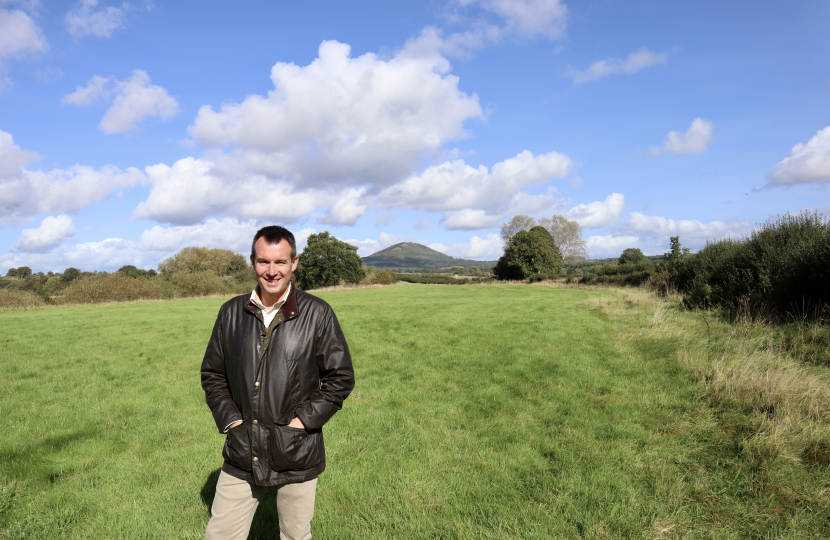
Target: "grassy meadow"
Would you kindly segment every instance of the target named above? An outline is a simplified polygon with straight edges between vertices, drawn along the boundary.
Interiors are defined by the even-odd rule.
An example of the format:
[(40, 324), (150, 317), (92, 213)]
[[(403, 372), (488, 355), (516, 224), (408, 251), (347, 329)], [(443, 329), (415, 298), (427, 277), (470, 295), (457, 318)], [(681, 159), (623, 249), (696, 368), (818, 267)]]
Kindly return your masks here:
[[(328, 470), (321, 476), (312, 531), (316, 538), (342, 539), (757, 538), (818, 538), (830, 536), (830, 439), (827, 433), (827, 367), (793, 362), (763, 342), (764, 330), (746, 325), (738, 336), (733, 327), (700, 313), (686, 313), (643, 292), (520, 285), (410, 286), (320, 292), (337, 312), (354, 357), (357, 385), (344, 407), (325, 428)], [(54, 307), (0, 313), (0, 416), (4, 423), (0, 445), (0, 539), (127, 538), (202, 538), (221, 461), (222, 436), (217, 433), (198, 381), (201, 358), (222, 297), (153, 302)], [(250, 538), (278, 538), (273, 493), (259, 506)]]

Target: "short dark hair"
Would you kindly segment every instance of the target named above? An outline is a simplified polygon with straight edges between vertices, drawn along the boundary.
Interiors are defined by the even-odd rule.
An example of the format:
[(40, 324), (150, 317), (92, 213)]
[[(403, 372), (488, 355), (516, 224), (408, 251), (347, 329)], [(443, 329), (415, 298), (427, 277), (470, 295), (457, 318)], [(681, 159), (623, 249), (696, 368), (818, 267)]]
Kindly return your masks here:
[(266, 242), (271, 245), (279, 244), (283, 240), (287, 241), (291, 248), (291, 260), (297, 257), (296, 248), (296, 243), (294, 235), (284, 227), (276, 225), (272, 225), (261, 228), (255, 235), (252, 243), (251, 252), (252, 261), (256, 259), (255, 243), (261, 238), (265, 238)]

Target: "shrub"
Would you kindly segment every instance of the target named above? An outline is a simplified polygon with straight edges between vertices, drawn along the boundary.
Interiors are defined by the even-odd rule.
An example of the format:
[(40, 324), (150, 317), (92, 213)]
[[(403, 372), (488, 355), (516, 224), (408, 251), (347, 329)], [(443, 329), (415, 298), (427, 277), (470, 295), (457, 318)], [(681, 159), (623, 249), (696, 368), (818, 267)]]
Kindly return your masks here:
[(197, 296), (204, 296), (214, 294), (229, 294), (233, 293), (242, 294), (249, 291), (253, 288), (252, 283), (243, 283), (238, 281), (232, 276), (219, 276), (214, 272), (207, 270), (199, 272), (174, 274), (167, 279), (170, 284), (174, 285), (178, 296), (188, 297)]
[(674, 276), (678, 287), (685, 295), (684, 302), (691, 307), (704, 307), (711, 304), (736, 309), (741, 305), (764, 306), (774, 314), (782, 318), (789, 313), (808, 314), (821, 309), (830, 302), (830, 221), (814, 213), (803, 213), (795, 216), (787, 215), (764, 223), (743, 240), (725, 239), (708, 243), (698, 254), (684, 258), (682, 264), (675, 266)]
[(29, 309), (40, 306), (44, 304), (44, 300), (38, 295), (29, 291), (11, 290), (7, 288), (5, 289), (0, 289), (0, 309)]
[(387, 270), (378, 270), (370, 268), (365, 268), (366, 276), (361, 280), (360, 284), (365, 285), (379, 284), (384, 285), (390, 285), (395, 283), (396, 281), (395, 275)]
[(74, 304), (128, 301), (143, 299), (159, 299), (164, 297), (161, 289), (154, 281), (134, 279), (117, 272), (112, 274), (102, 274), (89, 278), (76, 281), (72, 283), (64, 289), (63, 295), (55, 299), (59, 303), (66, 304), (70, 303)]
[(639, 248), (626, 248), (622, 253), (618, 261), (619, 265), (633, 264), (642, 263), (646, 263), (651, 266), (651, 261), (645, 256)]
[(551, 279), (551, 278), (552, 277), (547, 274), (543, 273), (538, 273), (540, 274), (534, 274), (527, 278), (528, 283), (534, 283), (543, 281)]

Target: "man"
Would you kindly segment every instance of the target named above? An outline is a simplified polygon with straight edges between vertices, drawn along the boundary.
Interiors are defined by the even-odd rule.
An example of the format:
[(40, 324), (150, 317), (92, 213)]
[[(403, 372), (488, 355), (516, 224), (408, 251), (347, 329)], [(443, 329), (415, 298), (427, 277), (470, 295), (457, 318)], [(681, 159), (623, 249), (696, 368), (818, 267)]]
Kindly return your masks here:
[(228, 434), (222, 454), (224, 459), (205, 536), (206, 540), (246, 539), (258, 504), (268, 486), (276, 487), (281, 540), (306, 540), (311, 538), (310, 523), (313, 515), (317, 478), (325, 467), (322, 427), (340, 408), (354, 386), (354, 374), (347, 344), (332, 309), (324, 301), (296, 289), (290, 278), (298, 263), (294, 235), (283, 227), (268, 225), (257, 232), (252, 243), (251, 264), (256, 273), (257, 285), (251, 294), (239, 296), (225, 303), (220, 310), (201, 367), (202, 386), (219, 431)]

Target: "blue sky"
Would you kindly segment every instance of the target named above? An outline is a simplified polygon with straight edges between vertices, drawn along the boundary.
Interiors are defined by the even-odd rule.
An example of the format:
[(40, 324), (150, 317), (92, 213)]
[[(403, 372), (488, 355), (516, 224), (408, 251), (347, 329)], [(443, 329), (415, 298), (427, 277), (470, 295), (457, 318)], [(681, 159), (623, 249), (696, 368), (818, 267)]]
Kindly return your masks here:
[(62, 2), (0, 0), (0, 273), (25, 264), (35, 271), (113, 270), (127, 263), (149, 269), (187, 245), (246, 251), (257, 227), (277, 222), (293, 230), (302, 244), (309, 233), (325, 230), (358, 246), (364, 256), (401, 241), (419, 242), (456, 257), (492, 260), (502, 255), (499, 225), (518, 213), (544, 218), (559, 213), (582, 224), (592, 258), (614, 257), (630, 246), (655, 255), (667, 251), (671, 235), (696, 251), (711, 239), (748, 234), (755, 225), (783, 213), (812, 209), (830, 215), (830, 5), (827, 1), (691, 2), (516, 0), (456, 0), (417, 2), (114, 2), (90, 0)]

